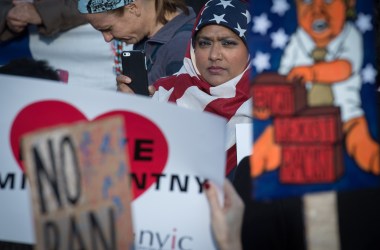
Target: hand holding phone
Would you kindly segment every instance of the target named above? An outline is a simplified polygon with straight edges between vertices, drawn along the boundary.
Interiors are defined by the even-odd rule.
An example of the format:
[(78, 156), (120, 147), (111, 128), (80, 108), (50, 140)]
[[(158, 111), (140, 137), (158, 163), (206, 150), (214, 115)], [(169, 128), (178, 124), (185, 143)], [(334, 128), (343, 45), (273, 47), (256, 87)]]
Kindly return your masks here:
[(146, 59), (144, 51), (138, 50), (134, 50), (130, 51), (122, 51), (122, 71), (123, 75), (130, 77), (132, 81), (128, 86), (135, 92), (133, 93), (149, 96), (148, 85), (148, 80), (146, 64)]

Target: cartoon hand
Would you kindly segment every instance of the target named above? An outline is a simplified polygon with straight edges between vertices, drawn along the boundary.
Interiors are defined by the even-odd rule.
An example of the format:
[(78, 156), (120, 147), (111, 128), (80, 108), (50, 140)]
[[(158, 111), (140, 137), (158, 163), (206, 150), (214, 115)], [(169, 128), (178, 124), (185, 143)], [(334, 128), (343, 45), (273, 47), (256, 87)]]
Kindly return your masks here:
[(251, 170), (251, 176), (256, 177), (260, 175), (266, 171), (272, 171), (276, 169), (280, 166), (282, 159), (281, 150), (281, 146), (275, 142), (274, 135), (274, 127), (270, 124), (264, 131), (254, 144), (252, 154), (250, 158)]
[(287, 81), (292, 82), (296, 81), (294, 80), (299, 80), (303, 83), (312, 82), (314, 79), (314, 75), (312, 67), (308, 66), (298, 66), (300, 67), (295, 67), (291, 70), (287, 76)]
[(264, 107), (254, 107), (253, 110), (253, 114), (254, 118), (261, 120), (265, 120), (269, 118), (271, 116), (271, 112), (270, 108)]
[(368, 125), (365, 117), (358, 117), (350, 120), (344, 124), (343, 128), (346, 133), (346, 146), (348, 154), (354, 159), (361, 169), (367, 172), (372, 173), (376, 175), (380, 175), (380, 145), (374, 140), (372, 138), (368, 130)]

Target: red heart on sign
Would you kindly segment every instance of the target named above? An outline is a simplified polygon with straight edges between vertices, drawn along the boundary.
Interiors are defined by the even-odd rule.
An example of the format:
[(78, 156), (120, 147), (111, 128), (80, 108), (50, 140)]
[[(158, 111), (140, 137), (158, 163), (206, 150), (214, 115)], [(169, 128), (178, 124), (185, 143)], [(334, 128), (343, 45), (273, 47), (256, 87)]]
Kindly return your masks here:
[[(126, 129), (128, 146), (127, 148), (131, 167), (133, 195), (135, 199), (145, 192), (156, 180), (153, 175), (162, 173), (168, 158), (168, 144), (161, 130), (150, 120), (138, 114), (126, 111), (118, 110), (102, 114), (94, 119), (95, 120), (115, 115), (123, 115)], [(21, 110), (17, 115), (13, 121), (10, 135), (10, 141), (13, 154), (23, 172), (24, 168), (20, 155), (20, 141), (22, 136), (27, 133), (35, 130), (59, 125), (88, 120), (77, 108), (65, 102), (49, 100), (32, 103)]]

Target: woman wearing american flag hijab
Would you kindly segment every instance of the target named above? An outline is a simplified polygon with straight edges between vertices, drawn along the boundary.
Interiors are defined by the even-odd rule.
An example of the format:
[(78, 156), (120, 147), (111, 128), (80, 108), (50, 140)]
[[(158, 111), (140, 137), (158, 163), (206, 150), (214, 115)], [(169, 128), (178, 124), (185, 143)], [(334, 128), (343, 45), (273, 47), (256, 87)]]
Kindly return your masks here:
[(153, 100), (173, 102), (182, 107), (210, 112), (227, 118), (227, 159), (226, 176), (233, 176), (233, 170), (237, 164), (235, 129), (237, 123), (251, 123), (251, 101), (249, 93), (249, 53), (247, 45), (247, 29), (250, 18), (248, 10), (249, 5), (246, 1), (234, 0), (227, 1), (221, 0), (209, 0), (201, 10), (194, 26), (191, 41), (184, 59), (182, 68), (175, 75), (160, 79), (154, 85), (154, 89), (149, 89), (152, 95), (154, 91)]

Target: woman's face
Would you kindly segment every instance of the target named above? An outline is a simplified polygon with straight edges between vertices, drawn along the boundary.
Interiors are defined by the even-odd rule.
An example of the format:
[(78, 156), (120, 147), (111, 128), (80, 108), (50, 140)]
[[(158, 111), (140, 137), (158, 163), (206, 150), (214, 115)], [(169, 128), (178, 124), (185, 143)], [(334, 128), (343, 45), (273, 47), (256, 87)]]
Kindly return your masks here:
[(121, 16), (115, 12), (110, 12), (91, 14), (86, 14), (86, 18), (95, 29), (101, 32), (106, 42), (110, 42), (114, 39), (117, 39), (123, 41), (128, 44), (134, 44), (140, 41), (147, 35), (146, 33), (144, 21), (141, 16), (137, 16), (125, 9), (125, 10)]
[(224, 26), (216, 25), (209, 25), (202, 28), (196, 35), (194, 48), (196, 63), (196, 65), (203, 79), (213, 86), (218, 86), (232, 79), (244, 71), (247, 66), (249, 53), (243, 41), (232, 31)]

